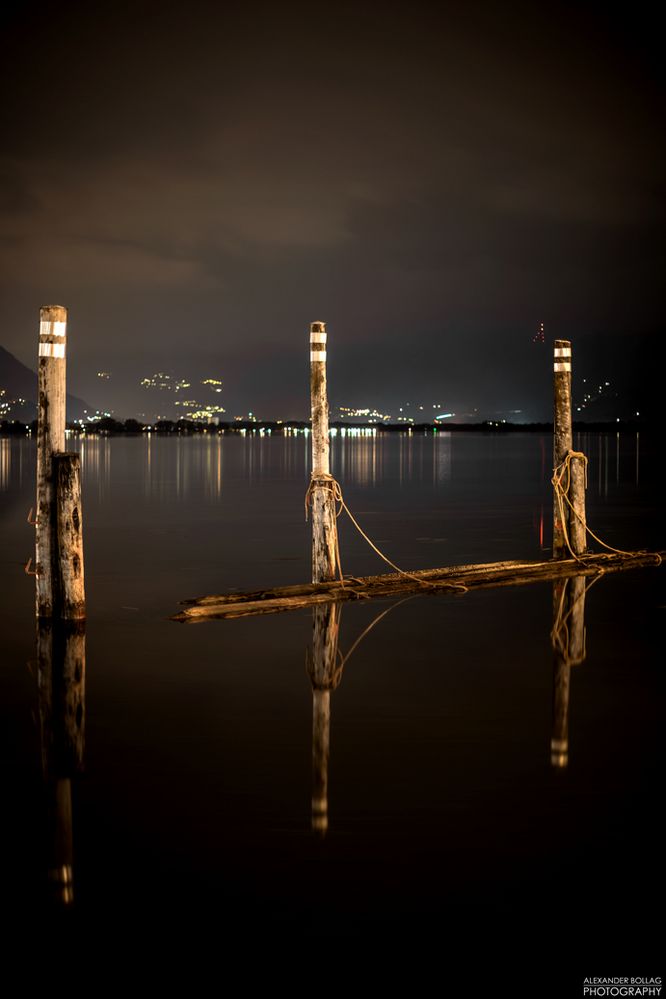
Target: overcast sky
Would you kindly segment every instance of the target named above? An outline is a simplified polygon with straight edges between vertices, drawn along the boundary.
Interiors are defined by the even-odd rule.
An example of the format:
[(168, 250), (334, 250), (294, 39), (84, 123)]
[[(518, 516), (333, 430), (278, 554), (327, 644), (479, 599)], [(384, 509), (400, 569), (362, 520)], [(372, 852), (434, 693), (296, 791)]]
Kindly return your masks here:
[(307, 414), (308, 323), (325, 319), (329, 329), (331, 393), (338, 404), (392, 406), (399, 400), (442, 401), (446, 408), (534, 406), (542, 391), (532, 337), (542, 320), (548, 336), (613, 344), (660, 331), (663, 276), (663, 81), (656, 7), (518, 3), (186, 4), (179, 7), (139, 2), (23, 4), (4, 16), (1, 189), (2, 345), (34, 367), (39, 305), (55, 303), (69, 307), (69, 388), (94, 402), (97, 369), (110, 370), (118, 415), (131, 415), (138, 377), (158, 370), (223, 380), (225, 401), (269, 417)]

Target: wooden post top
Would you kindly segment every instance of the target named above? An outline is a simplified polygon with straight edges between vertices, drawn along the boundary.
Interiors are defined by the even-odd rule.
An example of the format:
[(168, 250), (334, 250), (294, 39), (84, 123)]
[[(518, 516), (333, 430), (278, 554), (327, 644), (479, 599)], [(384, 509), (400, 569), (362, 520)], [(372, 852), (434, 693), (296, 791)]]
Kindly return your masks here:
[(48, 305), (40, 307), (40, 319), (47, 321), (66, 321), (67, 317), (67, 311), (66, 307), (59, 305)]
[(40, 307), (39, 344), (39, 358), (56, 358), (63, 359), (65, 355), (65, 347), (67, 323), (67, 309), (59, 304)]

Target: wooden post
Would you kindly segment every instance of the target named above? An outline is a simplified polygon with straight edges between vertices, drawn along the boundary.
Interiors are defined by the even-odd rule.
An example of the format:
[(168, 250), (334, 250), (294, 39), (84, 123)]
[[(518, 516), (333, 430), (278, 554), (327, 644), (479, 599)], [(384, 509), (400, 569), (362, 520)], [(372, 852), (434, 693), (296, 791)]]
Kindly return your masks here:
[(61, 452), (53, 456), (53, 475), (55, 487), (55, 522), (56, 532), (54, 578), (54, 612), (63, 620), (84, 620), (86, 616), (84, 573), (80, 471), (80, 456), (76, 453)]
[(38, 384), (37, 475), (36, 574), (36, 613), (38, 618), (52, 617), (53, 611), (53, 585), (54, 505), (54, 486), (52, 460), (52, 454), (65, 449), (66, 392), (66, 334), (67, 310), (61, 306), (46, 306), (40, 309)]
[(330, 694), (340, 683), (341, 673), (338, 664), (338, 639), (341, 616), (341, 604), (313, 608), (313, 634), (311, 679), (313, 690), (312, 766), (312, 830), (323, 837), (328, 829), (328, 768), (330, 748)]
[(313, 322), (310, 328), (310, 373), (311, 403), (312, 469), (310, 488), (312, 525), (312, 582), (330, 582), (336, 578), (337, 552), (337, 529), (333, 483), (330, 475), (328, 409), (326, 374), (326, 339), (325, 322)]
[(586, 656), (584, 613), (585, 593), (585, 576), (579, 575), (553, 583), (553, 596), (554, 622), (552, 638), (554, 652), (553, 699), (553, 722), (551, 740), (551, 765), (562, 770), (568, 765), (568, 753), (569, 747), (568, 726), (571, 668), (583, 662)]
[[(571, 394), (571, 342), (567, 340), (554, 340), (554, 416), (553, 439), (553, 468), (557, 469), (573, 446), (572, 431)], [(553, 504), (553, 558), (564, 558), (567, 551), (565, 533), (568, 529), (568, 519), (566, 515), (566, 502), (563, 519), (560, 510), (560, 506), (554, 491)]]
[(570, 481), (569, 498), (574, 510), (568, 509), (569, 519), (569, 534), (572, 549), (576, 555), (582, 555), (587, 549), (586, 528), (586, 514), (585, 499), (586, 477), (586, 463), (583, 458), (576, 456), (570, 459)]

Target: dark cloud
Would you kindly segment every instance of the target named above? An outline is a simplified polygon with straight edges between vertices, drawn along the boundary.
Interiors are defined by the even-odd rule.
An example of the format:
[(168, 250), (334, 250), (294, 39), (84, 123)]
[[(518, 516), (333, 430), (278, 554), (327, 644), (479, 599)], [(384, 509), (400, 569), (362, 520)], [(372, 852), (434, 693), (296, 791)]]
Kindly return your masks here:
[[(607, 5), (462, 4), (341, 4), (328, 8), (253, 3), (240, 8), (195, 3), (182, 10), (142, 2), (124, 4), (23, 6), (8, 17), (2, 121), (4, 182), (0, 226), (3, 344), (28, 363), (32, 360), (35, 310), (47, 300), (69, 305), (73, 335), (80, 330), (70, 369), (81, 394), (91, 397), (94, 370), (113, 366), (130, 382), (140, 366), (222, 371), (229, 396), (287, 414), (305, 411), (301, 357), (310, 319), (325, 318), (345, 360), (331, 363), (349, 392), (391, 406), (396, 392), (434, 393), (440, 385), (465, 400), (493, 395), (492, 380), (478, 373), (478, 353), (491, 355), (496, 341), (511, 338), (517, 362), (507, 374), (506, 395), (523, 393), (532, 331), (543, 318), (551, 335), (632, 335), (660, 329), (663, 202), (662, 84), (648, 7), (633, 7), (630, 22)], [(132, 406), (131, 393), (118, 393), (118, 405)]]

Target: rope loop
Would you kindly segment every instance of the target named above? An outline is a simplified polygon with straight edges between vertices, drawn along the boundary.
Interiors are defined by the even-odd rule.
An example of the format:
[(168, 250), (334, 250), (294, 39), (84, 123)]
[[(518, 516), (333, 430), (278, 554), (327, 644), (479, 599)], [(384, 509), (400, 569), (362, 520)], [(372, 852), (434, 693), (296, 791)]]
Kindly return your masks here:
[[(587, 488), (587, 480), (588, 458), (583, 452), (568, 450), (562, 462), (555, 467), (551, 481), (554, 488), (554, 492), (566, 545), (572, 557), (583, 565), (587, 564), (572, 549), (567, 528), (566, 504), (587, 533), (599, 544), (608, 551), (613, 553), (631, 557), (640, 553), (621, 550), (613, 547), (601, 540), (592, 530), (574, 507), (569, 498), (569, 493), (571, 482), (571, 460), (580, 460), (584, 461), (585, 488)], [(566, 477), (566, 485), (562, 484)]]

